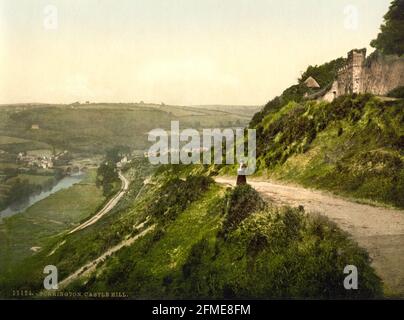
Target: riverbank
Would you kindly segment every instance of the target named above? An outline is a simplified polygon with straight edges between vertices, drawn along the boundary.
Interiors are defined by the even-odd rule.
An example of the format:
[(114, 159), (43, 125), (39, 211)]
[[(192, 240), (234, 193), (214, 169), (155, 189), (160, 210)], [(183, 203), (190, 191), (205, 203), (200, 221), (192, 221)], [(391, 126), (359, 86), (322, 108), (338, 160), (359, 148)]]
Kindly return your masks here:
[(9, 217), (22, 212), (29, 208), (31, 206), (38, 202), (63, 189), (69, 188), (84, 179), (85, 175), (84, 173), (65, 176), (58, 180), (55, 180), (49, 187), (42, 190), (31, 195), (23, 201), (9, 205), (8, 207), (0, 211), (0, 223), (3, 218)]
[(42, 249), (50, 240), (46, 238), (70, 229), (79, 222), (93, 214), (97, 207), (99, 207), (105, 200), (101, 190), (95, 186), (95, 170), (89, 170), (82, 181), (66, 189), (62, 189), (37, 202), (24, 211), (8, 218), (4, 218), (0, 224), (0, 273), (8, 267)]

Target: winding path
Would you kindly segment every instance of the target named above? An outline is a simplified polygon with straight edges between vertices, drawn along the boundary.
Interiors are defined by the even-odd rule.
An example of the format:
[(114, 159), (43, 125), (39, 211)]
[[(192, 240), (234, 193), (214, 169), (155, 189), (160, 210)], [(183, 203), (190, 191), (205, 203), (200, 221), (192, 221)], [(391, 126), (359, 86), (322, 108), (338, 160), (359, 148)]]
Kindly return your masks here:
[[(317, 213), (326, 216), (351, 235), (353, 239), (357, 241), (359, 245), (367, 250), (372, 260), (372, 264), (376, 271), (385, 283), (387, 295), (398, 295), (404, 297), (404, 210), (398, 210), (361, 204), (324, 192), (306, 189), (296, 186), (291, 186), (270, 181), (250, 180), (247, 182), (253, 187), (265, 198), (281, 205), (297, 206), (302, 205), (308, 213)], [(222, 184), (235, 185), (235, 177), (217, 177), (215, 181)]]
[(69, 232), (68, 234), (71, 234), (83, 229), (87, 228), (89, 226), (94, 224), (106, 214), (112, 210), (125, 194), (129, 187), (129, 181), (125, 178), (121, 172), (119, 172), (119, 177), (122, 182), (122, 185), (120, 190), (102, 209), (88, 220), (86, 221)]
[[(78, 278), (88, 275), (95, 271), (98, 265), (103, 262), (110, 256), (121, 249), (125, 247), (130, 246), (137, 240), (145, 235), (154, 229), (156, 225), (152, 225), (145, 229), (143, 231), (136, 235), (123, 241), (117, 245), (109, 249), (100, 256), (94, 260), (88, 263), (69, 276), (59, 283), (59, 289), (62, 289)], [(140, 224), (137, 228), (143, 228), (144, 224)]]

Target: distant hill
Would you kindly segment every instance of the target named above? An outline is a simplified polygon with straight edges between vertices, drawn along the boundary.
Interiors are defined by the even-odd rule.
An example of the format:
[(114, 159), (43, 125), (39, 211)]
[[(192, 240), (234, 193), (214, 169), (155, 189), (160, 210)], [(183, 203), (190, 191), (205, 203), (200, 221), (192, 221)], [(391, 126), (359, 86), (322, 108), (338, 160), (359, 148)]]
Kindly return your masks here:
[(200, 107), (174, 106), (159, 104), (98, 103), (76, 104), (66, 105), (51, 105), (25, 104), (3, 105), (0, 109), (0, 135), (32, 140), (45, 143), (60, 149), (66, 149), (77, 153), (94, 154), (103, 154), (106, 149), (114, 145), (126, 145), (134, 149), (143, 150), (151, 145), (147, 140), (147, 132), (156, 128), (169, 128), (172, 120), (179, 120), (181, 128), (220, 128), (236, 126), (247, 126), (253, 114), (257, 109), (239, 107), (235, 108), (230, 107), (224, 110), (218, 107)]

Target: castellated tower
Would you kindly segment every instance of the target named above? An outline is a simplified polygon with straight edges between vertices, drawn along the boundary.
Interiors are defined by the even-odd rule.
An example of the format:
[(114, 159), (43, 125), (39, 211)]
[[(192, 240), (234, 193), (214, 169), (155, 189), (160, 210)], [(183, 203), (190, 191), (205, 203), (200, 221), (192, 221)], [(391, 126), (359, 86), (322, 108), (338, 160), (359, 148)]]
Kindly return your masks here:
[(348, 88), (348, 93), (355, 93), (360, 94), (363, 90), (364, 65), (366, 58), (366, 49), (362, 49), (360, 50), (353, 50), (348, 53), (348, 60), (349, 76), (353, 78), (350, 79), (350, 85), (353, 87)]
[(348, 53), (348, 57), (346, 65), (338, 71), (338, 95), (350, 94), (363, 92), (364, 65), (366, 60), (366, 49), (354, 49)]
[(319, 99), (331, 102), (336, 98), (343, 95), (369, 93), (376, 95), (386, 95), (392, 90), (399, 87), (404, 86), (404, 57), (388, 55), (384, 55), (376, 51), (370, 57), (366, 58), (366, 49), (354, 49), (349, 52), (345, 66), (338, 70), (336, 78), (332, 84), (330, 89)]

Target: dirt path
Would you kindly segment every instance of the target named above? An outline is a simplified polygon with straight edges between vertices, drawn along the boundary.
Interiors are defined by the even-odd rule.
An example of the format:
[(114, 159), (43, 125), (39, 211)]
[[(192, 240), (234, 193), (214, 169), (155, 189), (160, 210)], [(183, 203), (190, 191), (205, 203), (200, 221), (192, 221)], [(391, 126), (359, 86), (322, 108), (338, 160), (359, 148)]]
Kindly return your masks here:
[[(152, 225), (141, 232), (135, 236), (127, 239), (123, 241), (117, 245), (109, 249), (99, 257), (85, 265), (59, 283), (59, 290), (64, 288), (73, 281), (80, 277), (87, 275), (93, 272), (96, 268), (98, 264), (102, 262), (111, 255), (124, 247), (132, 245), (136, 240), (142, 237), (155, 228), (155, 225)], [(140, 228), (144, 226), (143, 223), (136, 228)]]
[[(249, 184), (255, 188), (263, 197), (282, 205), (297, 206), (302, 205), (307, 212), (316, 212), (326, 216), (331, 220), (337, 223), (339, 227), (347, 232), (357, 241), (359, 245), (367, 250), (373, 260), (372, 264), (376, 271), (383, 280), (386, 286), (386, 294), (397, 294), (404, 297), (404, 210), (397, 210), (355, 203), (345, 199), (322, 192), (267, 181), (249, 180)], [(235, 178), (219, 177), (215, 181), (222, 184), (235, 185)]]
[(119, 178), (121, 179), (122, 183), (121, 190), (97, 213), (88, 220), (86, 221), (69, 232), (68, 234), (71, 234), (78, 231), (88, 227), (89, 226), (95, 223), (100, 219), (106, 214), (111, 211), (124, 195), (128, 189), (129, 185), (129, 181), (123, 176), (121, 172), (119, 172)]

